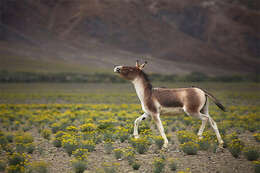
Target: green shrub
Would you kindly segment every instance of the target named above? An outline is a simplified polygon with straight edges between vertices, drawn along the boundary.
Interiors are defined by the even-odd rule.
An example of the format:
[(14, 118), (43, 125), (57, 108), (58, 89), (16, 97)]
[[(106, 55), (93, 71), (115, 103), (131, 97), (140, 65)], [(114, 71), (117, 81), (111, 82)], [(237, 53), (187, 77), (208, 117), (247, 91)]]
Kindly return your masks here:
[(24, 154), (16, 153), (12, 153), (12, 154), (8, 156), (8, 163), (9, 165), (13, 165), (14, 166), (19, 165), (23, 166), (27, 164), (28, 160), (28, 155), (27, 155), (23, 153)]
[(35, 145), (32, 143), (25, 143), (27, 144), (21, 143), (17, 143), (16, 146), (16, 151), (20, 153), (26, 152), (32, 154), (35, 149)]
[(112, 153), (113, 148), (113, 144), (112, 141), (106, 141), (104, 145), (105, 152), (108, 154)]
[(72, 162), (72, 166), (75, 172), (76, 173), (82, 173), (87, 169), (87, 165), (86, 161), (81, 160), (77, 160), (75, 158)]
[(95, 145), (96, 145), (94, 141), (92, 140), (82, 140), (80, 143), (81, 148), (86, 149), (90, 152), (93, 152), (95, 149)]
[(161, 149), (164, 143), (164, 141), (162, 137), (160, 136), (156, 136), (154, 137), (155, 143), (159, 149)]
[(175, 159), (171, 158), (169, 160), (169, 167), (171, 171), (176, 171), (177, 169), (177, 164)]
[(87, 160), (88, 150), (86, 149), (79, 148), (77, 149), (76, 150), (72, 152), (73, 157), (77, 159), (78, 160)]
[(32, 143), (33, 141), (33, 137), (30, 133), (26, 132), (27, 133), (17, 133), (14, 138), (14, 141), (17, 143), (24, 143), (24, 144), (28, 143)]
[(154, 166), (153, 172), (155, 173), (159, 173), (163, 172), (165, 165), (165, 159), (164, 159), (160, 157), (159, 158), (155, 158), (153, 162), (153, 168)]
[(199, 148), (199, 145), (193, 142), (189, 141), (190, 142), (186, 142), (180, 145), (181, 148), (183, 152), (184, 152), (189, 155), (196, 155)]
[(91, 123), (88, 123), (81, 125), (80, 128), (82, 132), (91, 132), (96, 130), (97, 128), (97, 126), (95, 124)]
[(236, 132), (233, 132), (233, 133), (226, 135), (223, 140), (224, 140), (224, 146), (225, 148), (229, 146), (228, 145), (232, 142), (232, 140), (238, 139), (238, 136)]
[(252, 161), (257, 160), (259, 157), (259, 150), (257, 148), (253, 147), (247, 147), (246, 149), (245, 147), (243, 154), (244, 152), (244, 154), (247, 159), (247, 160)]
[(182, 144), (186, 142), (192, 141), (196, 141), (197, 140), (197, 136), (193, 133), (188, 131), (178, 131), (177, 134), (178, 139), (180, 142)]
[(41, 132), (42, 137), (49, 140), (51, 135), (51, 130), (47, 129), (43, 129)]
[(124, 153), (125, 157), (130, 165), (132, 165), (134, 163), (135, 159), (135, 153), (133, 148), (132, 147), (128, 147)]
[(208, 141), (209, 140), (204, 138), (198, 141), (200, 151), (201, 150), (208, 150), (210, 146), (210, 142)]
[(48, 170), (48, 164), (46, 162), (42, 161), (35, 161), (31, 163), (29, 169), (29, 173), (46, 173), (50, 172)]
[(110, 140), (111, 141), (115, 141), (116, 140), (116, 136), (113, 132), (109, 131), (105, 131), (103, 135), (103, 139), (106, 141)]
[(7, 173), (24, 173), (25, 171), (25, 167), (21, 165), (9, 165), (6, 169)]
[(114, 154), (116, 158), (117, 159), (121, 159), (123, 155), (123, 150), (121, 149), (114, 149)]
[(103, 165), (104, 169), (103, 167), (105, 173), (114, 173), (118, 172), (117, 169), (116, 165), (117, 166), (120, 164), (116, 163), (111, 163), (113, 164), (109, 163), (104, 163)]
[(62, 140), (60, 140), (56, 138), (55, 138), (52, 143), (54, 143), (52, 144), (56, 147), (61, 147), (62, 146), (61, 141)]
[(57, 123), (53, 123), (51, 126), (52, 133), (56, 133), (61, 129), (59, 124)]
[(75, 151), (78, 147), (78, 143), (76, 141), (72, 140), (68, 141), (63, 141), (62, 144), (63, 147), (70, 156), (74, 150)]
[(139, 162), (135, 161), (132, 163), (132, 167), (134, 170), (138, 170), (140, 168), (141, 164)]
[(239, 139), (233, 139), (228, 145), (228, 149), (235, 158), (237, 158), (240, 154), (244, 146), (243, 142)]
[(119, 135), (120, 142), (122, 143), (129, 138), (129, 135), (127, 133), (123, 133)]
[(139, 138), (135, 139), (137, 138), (132, 138), (131, 141), (132, 146), (134, 147), (139, 154), (143, 154), (148, 150), (149, 142), (147, 139), (148, 138)]

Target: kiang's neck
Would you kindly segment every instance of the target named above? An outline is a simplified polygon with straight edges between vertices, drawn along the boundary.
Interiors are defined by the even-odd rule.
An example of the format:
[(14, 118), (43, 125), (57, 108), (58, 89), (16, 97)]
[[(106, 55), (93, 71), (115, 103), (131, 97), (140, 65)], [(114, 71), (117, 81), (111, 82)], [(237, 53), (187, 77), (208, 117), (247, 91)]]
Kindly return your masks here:
[(150, 83), (144, 76), (141, 75), (139, 76), (132, 81), (132, 83), (133, 83), (137, 94), (140, 101), (143, 103), (145, 99), (150, 97), (151, 93), (152, 87)]

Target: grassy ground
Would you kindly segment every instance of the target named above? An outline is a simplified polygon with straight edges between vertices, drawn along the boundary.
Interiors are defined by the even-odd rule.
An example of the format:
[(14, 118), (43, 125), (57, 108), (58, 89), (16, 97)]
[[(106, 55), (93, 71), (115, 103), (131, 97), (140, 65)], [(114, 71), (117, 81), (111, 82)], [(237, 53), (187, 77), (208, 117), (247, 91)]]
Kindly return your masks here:
[[(157, 83), (153, 86), (178, 87), (199, 86), (206, 89), (218, 98), (227, 107), (228, 112), (222, 112), (215, 105), (211, 104), (210, 113), (218, 125), (221, 134), (225, 142), (225, 147), (223, 151), (216, 152), (217, 141), (213, 131), (208, 125), (205, 131), (203, 140), (199, 140), (196, 134), (201, 122), (197, 119), (181, 114), (177, 116), (163, 116), (162, 121), (168, 137), (170, 140), (169, 151), (161, 151), (162, 140), (153, 122), (149, 120), (142, 122), (139, 129), (141, 136), (139, 140), (133, 139), (131, 135), (133, 131), (133, 122), (142, 112), (136, 95), (131, 84), (63, 84), (36, 83), (32, 84), (0, 84), (0, 91), (0, 152), (0, 171), (11, 172), (21, 172), (47, 168), (49, 172), (82, 172), (81, 168), (87, 172), (188, 172), (219, 172), (223, 173), (234, 172), (259, 172), (260, 161), (250, 161), (259, 159), (260, 137), (260, 85), (251, 83), (206, 83), (194, 84), (180, 83), (176, 84), (170, 83)], [(172, 170), (176, 166), (176, 171)]]

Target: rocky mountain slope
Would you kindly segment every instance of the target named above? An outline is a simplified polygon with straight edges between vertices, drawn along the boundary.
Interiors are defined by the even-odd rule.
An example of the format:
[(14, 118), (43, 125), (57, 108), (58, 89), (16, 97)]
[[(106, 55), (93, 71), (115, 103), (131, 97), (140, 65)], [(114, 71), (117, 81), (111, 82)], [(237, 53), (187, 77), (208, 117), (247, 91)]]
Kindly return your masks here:
[[(0, 68), (12, 67), (17, 70), (23, 70), (28, 67), (20, 68), (19, 63), (25, 60), (37, 62), (37, 68), (44, 64), (62, 64), (63, 70), (72, 71), (82, 69), (81, 72), (110, 71), (113, 64), (133, 64), (136, 59), (141, 56), (150, 62), (148, 72), (165, 73), (187, 73), (193, 71), (198, 71), (214, 75), (223, 74), (246, 73), (256, 73), (260, 64), (260, 2), (256, 1), (236, 0), (181, 0), (60, 0), (3, 0), (1, 6), (2, 12), (0, 50), (4, 64)], [(13, 62), (8, 57), (20, 57)], [(49, 70), (47, 67), (41, 70)]]

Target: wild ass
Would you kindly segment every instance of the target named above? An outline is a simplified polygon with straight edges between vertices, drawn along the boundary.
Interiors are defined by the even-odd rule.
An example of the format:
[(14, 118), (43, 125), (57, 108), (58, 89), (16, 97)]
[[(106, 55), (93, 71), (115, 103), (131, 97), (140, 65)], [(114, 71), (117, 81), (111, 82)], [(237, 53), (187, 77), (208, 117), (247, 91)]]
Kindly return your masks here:
[(138, 131), (138, 127), (140, 122), (150, 116), (154, 120), (161, 135), (164, 140), (164, 145), (162, 146), (166, 149), (168, 145), (168, 141), (163, 128), (160, 118), (160, 114), (162, 114), (165, 112), (171, 112), (175, 110), (172, 108), (178, 108), (182, 109), (187, 115), (196, 117), (201, 119), (202, 123), (198, 132), (199, 138), (202, 138), (202, 134), (204, 130), (206, 124), (209, 119), (210, 124), (215, 132), (219, 143), (219, 147), (223, 147), (223, 141), (219, 133), (217, 125), (214, 121), (209, 114), (208, 109), (208, 105), (209, 103), (208, 98), (211, 98), (216, 105), (221, 109), (225, 111), (224, 107), (213, 95), (206, 91), (196, 87), (171, 89), (165, 88), (152, 88), (152, 87), (147, 76), (143, 71), (143, 69), (147, 63), (147, 62), (141, 65), (136, 60), (136, 66), (132, 67), (128, 66), (116, 66), (113, 71), (120, 74), (120, 76), (127, 80), (131, 81), (134, 85), (138, 97), (139, 97), (144, 114), (136, 119), (134, 123), (134, 132), (133, 134), (135, 138), (139, 138)]

